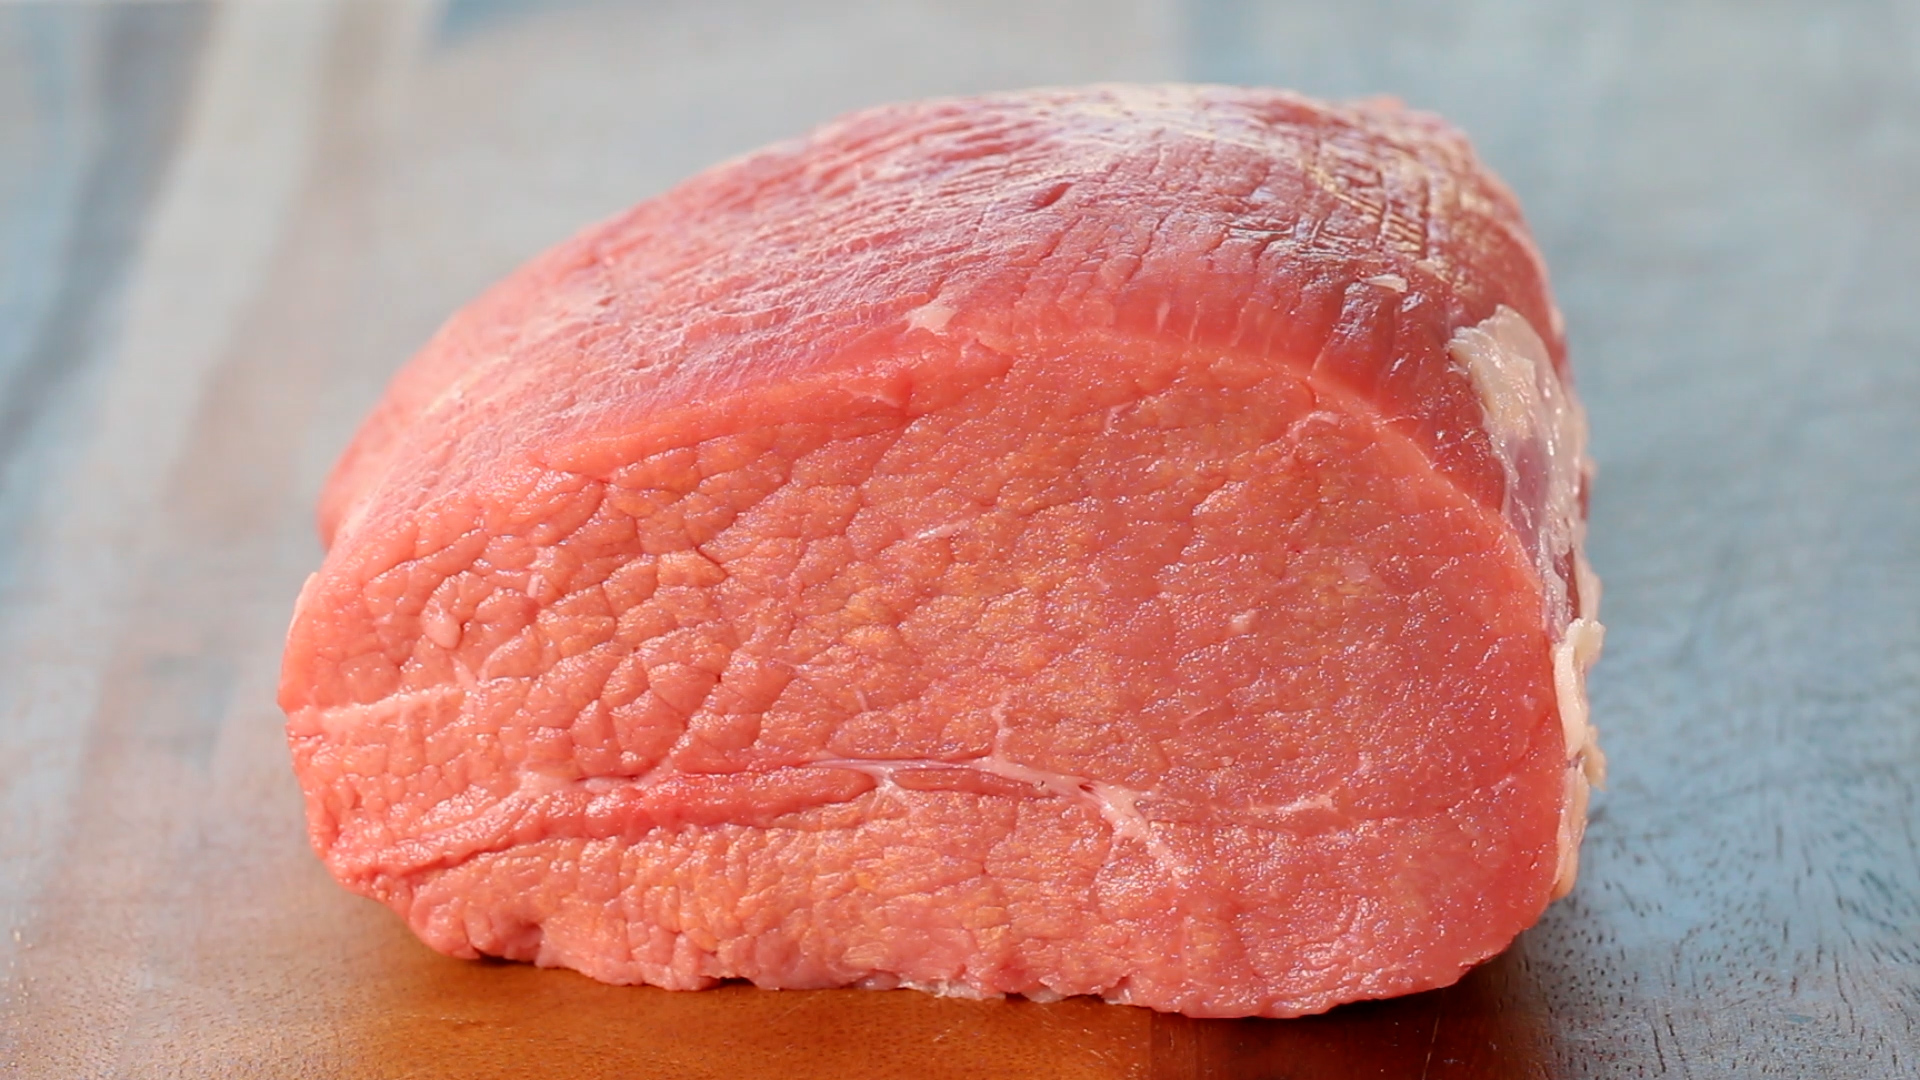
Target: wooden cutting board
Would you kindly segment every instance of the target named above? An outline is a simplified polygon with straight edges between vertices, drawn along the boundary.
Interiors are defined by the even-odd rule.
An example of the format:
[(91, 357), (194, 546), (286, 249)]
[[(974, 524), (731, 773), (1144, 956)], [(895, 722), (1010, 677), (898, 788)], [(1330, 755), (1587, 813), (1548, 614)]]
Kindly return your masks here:
[[(1920, 416), (1920, 17), (1912, 5), (1714, 2), (1293, 4), (1230, 0), (938, 0), (320, 3), (0, 6), (0, 1074), (33, 1077), (1509, 1077), (1920, 1076)], [(307, 849), (272, 693), (291, 598), (319, 557), (308, 514), (322, 474), (389, 372), (457, 305), (532, 252), (700, 167), (859, 104), (935, 93), (1105, 78), (1251, 80), (1335, 95), (1390, 91), (1455, 117), (1520, 192), (1553, 265), (1603, 463), (1592, 536), (1612, 631), (1593, 691), (1615, 781), (1595, 812), (1580, 888), (1505, 954), (1447, 990), (1298, 1021), (1196, 1021), (1092, 1002), (966, 1002), (902, 992), (769, 993), (738, 986), (695, 995), (602, 986), (566, 972), (444, 959), (422, 948), (387, 911), (336, 889)]]

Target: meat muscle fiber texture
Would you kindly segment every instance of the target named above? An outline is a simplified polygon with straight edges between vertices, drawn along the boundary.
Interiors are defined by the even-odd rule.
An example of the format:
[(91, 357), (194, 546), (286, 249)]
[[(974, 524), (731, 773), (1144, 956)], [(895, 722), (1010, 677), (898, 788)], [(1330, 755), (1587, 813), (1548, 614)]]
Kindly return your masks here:
[(297, 601), (280, 689), (315, 846), (340, 882), (390, 905), (434, 949), (575, 968), (601, 980), (690, 989), (739, 978), (767, 987), (908, 986), (955, 994), (1090, 995), (1199, 1016), (1290, 1015), (1443, 985), (1502, 948), (1572, 882), (1589, 781), (1601, 765), (1586, 715), (1583, 676), (1599, 645), (1596, 584), (1580, 556), (1587, 466), (1558, 315), (1514, 200), (1445, 123), (1386, 101), (1332, 106), (1276, 91), (1106, 85), (874, 108), (709, 171), (543, 254), (456, 315), (397, 377), (329, 480), (320, 513), (328, 555)]

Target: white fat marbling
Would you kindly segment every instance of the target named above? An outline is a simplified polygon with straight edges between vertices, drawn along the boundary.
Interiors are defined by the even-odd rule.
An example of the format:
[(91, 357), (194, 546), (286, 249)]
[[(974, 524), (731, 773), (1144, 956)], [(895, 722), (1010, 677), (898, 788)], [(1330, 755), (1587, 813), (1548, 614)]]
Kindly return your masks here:
[(1582, 495), (1593, 469), (1586, 452), (1587, 426), (1583, 410), (1554, 367), (1545, 343), (1524, 316), (1503, 305), (1485, 321), (1455, 333), (1449, 354), (1470, 379), (1482, 405), (1485, 428), (1507, 479), (1502, 511), (1526, 547), (1544, 588), (1543, 619), (1550, 635), (1557, 705), (1567, 745), (1567, 789), (1559, 831), (1559, 869), (1553, 895), (1562, 896), (1573, 887), (1591, 786), (1603, 782), (1605, 765), (1586, 698), (1586, 674), (1600, 653), (1605, 630), (1598, 620), (1599, 582), (1582, 553), (1585, 525)]

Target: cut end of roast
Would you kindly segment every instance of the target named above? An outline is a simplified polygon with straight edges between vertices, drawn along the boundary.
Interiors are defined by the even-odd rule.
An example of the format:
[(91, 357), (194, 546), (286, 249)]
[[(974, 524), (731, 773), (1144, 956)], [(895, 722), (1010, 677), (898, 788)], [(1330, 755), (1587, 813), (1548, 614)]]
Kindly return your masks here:
[(575, 968), (603, 980), (691, 990), (734, 977), (768, 987), (911, 987), (967, 996), (1084, 994), (1198, 1016), (1290, 1015), (1443, 985), (1502, 948), (1572, 882), (1589, 781), (1599, 775), (1583, 680), (1598, 648), (1597, 587), (1580, 554), (1588, 464), (1546, 284), (1511, 199), (1443, 124), (1389, 105), (1337, 108), (1274, 92), (1186, 87), (1098, 87), (893, 106), (720, 168), (541, 257), (456, 317), (400, 376), (336, 472), (321, 511), (329, 556), (298, 601), (281, 694), (316, 847), (343, 884), (389, 903), (435, 949)]

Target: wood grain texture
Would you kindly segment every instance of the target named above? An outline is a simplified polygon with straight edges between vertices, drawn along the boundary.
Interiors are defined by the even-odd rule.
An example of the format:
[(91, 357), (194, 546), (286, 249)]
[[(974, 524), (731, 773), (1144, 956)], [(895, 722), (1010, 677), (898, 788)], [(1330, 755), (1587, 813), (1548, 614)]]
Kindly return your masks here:
[[(1901, 2), (1263, 2), (1232, 0), (909, 2), (453, 0), (438, 4), (0, 5), (0, 1076), (1263, 1077), (1907, 1077), (1920, 1073), (1920, 470), (1920, 5)], [(1455, 118), (1520, 193), (1554, 270), (1602, 460), (1592, 539), (1611, 632), (1592, 690), (1615, 778), (1594, 815), (1580, 888), (1510, 950), (1451, 989), (1298, 1021), (1199, 1022), (1084, 1001), (975, 1003), (904, 993), (670, 993), (600, 986), (565, 972), (453, 961), (426, 952), (385, 911), (337, 890), (308, 851), (271, 692), (291, 597), (319, 557), (308, 514), (320, 477), (387, 375), (452, 308), (536, 249), (703, 166), (859, 104), (928, 94), (1102, 78), (1261, 81), (1333, 96), (1389, 91)]]

